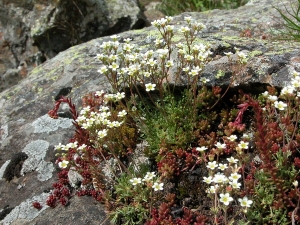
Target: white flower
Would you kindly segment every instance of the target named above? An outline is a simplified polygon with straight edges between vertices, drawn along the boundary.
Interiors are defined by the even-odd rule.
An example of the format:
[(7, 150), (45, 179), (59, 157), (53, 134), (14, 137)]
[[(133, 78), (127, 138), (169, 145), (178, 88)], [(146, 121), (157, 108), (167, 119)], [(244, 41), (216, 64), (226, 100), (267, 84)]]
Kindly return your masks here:
[(265, 97), (268, 97), (269, 93), (270, 92), (266, 91), (263, 93), (261, 94)]
[(88, 126), (92, 126), (95, 120), (94, 118), (87, 118), (86, 120), (86, 124), (87, 123), (90, 125)]
[(158, 20), (154, 20), (156, 21), (151, 22), (151, 26), (152, 25), (156, 27), (159, 27), (159, 23)]
[(136, 185), (140, 183), (141, 183), (141, 178), (134, 178), (130, 179), (130, 182), (133, 183), (131, 184), (135, 186)]
[(127, 114), (126, 110), (121, 110), (123, 111), (118, 112), (118, 117), (123, 117)]
[(106, 93), (102, 90), (100, 91), (96, 91), (95, 94), (96, 97), (100, 97), (104, 94)]
[(284, 95), (293, 94), (293, 93), (295, 89), (293, 86), (288, 86), (283, 88), (282, 87), (281, 94), (279, 95), (283, 95), (284, 97)]
[(197, 151), (202, 152), (208, 149), (207, 147), (203, 146), (199, 147), (196, 148)]
[(153, 60), (152, 58), (146, 63), (152, 67), (155, 67), (153, 66), (157, 65), (157, 60)]
[(115, 35), (111, 35), (113, 36), (109, 37), (115, 41), (121, 36)]
[(206, 83), (210, 81), (210, 80), (204, 77), (201, 77), (200, 80), (202, 83)]
[(112, 122), (114, 128), (115, 127), (120, 127), (121, 126), (123, 122), (115, 121)]
[(64, 169), (65, 168), (68, 166), (69, 162), (69, 161), (64, 160), (58, 163), (59, 167)]
[(78, 145), (76, 144), (79, 143), (75, 141), (75, 142), (68, 143), (67, 146), (69, 148), (74, 148), (72, 149), (77, 148)]
[(151, 73), (149, 72), (144, 72), (144, 76), (146, 77), (150, 77)]
[(184, 33), (188, 33), (190, 30), (190, 28), (188, 27), (181, 27), (180, 30), (180, 32)]
[(107, 124), (106, 124), (108, 128), (114, 128), (115, 127), (114, 123), (108, 120), (107, 119)]
[(214, 179), (210, 176), (208, 177), (203, 177), (203, 181), (208, 184), (210, 184), (213, 180)]
[(250, 135), (248, 134), (243, 134), (242, 138), (246, 139), (250, 139)]
[(154, 191), (163, 190), (163, 187), (164, 183), (161, 183), (155, 182), (152, 187), (154, 190)]
[(211, 169), (212, 170), (213, 170), (218, 167), (217, 162), (215, 161), (211, 162), (208, 162), (207, 168)]
[(220, 162), (219, 167), (219, 169), (223, 171), (224, 170), (229, 167), (226, 165), (228, 164), (221, 164)]
[(109, 107), (107, 106), (100, 106), (99, 109), (101, 112), (105, 112), (109, 110)]
[(227, 157), (227, 161), (230, 163), (233, 163), (234, 164), (238, 162), (239, 160), (232, 157), (228, 158)]
[(98, 71), (100, 73), (105, 74), (108, 70), (106, 66), (102, 66)]
[(173, 66), (174, 64), (172, 60), (168, 60), (166, 64), (167, 69), (168, 68)]
[(201, 30), (207, 27), (202, 23), (196, 22), (194, 22), (193, 25), (194, 26)]
[(174, 26), (172, 25), (167, 25), (166, 28), (167, 31), (173, 31), (174, 30)]
[(300, 73), (294, 70), (293, 70), (291, 74), (295, 77), (298, 77)]
[(118, 92), (119, 93), (115, 94), (115, 98), (118, 100), (120, 100), (124, 98), (125, 98), (125, 92), (120, 92), (122, 93)]
[(269, 94), (268, 99), (273, 102), (276, 101), (277, 101), (278, 97), (276, 96), (270, 95)]
[(246, 207), (246, 208), (250, 207), (250, 205), (254, 202), (252, 200), (248, 200), (248, 199), (245, 195), (242, 200), (240, 197), (238, 200), (240, 203), (242, 207)]
[(238, 138), (237, 137), (236, 135), (232, 135), (226, 138), (230, 139), (229, 140), (233, 142), (234, 141)]
[(191, 17), (190, 16), (188, 17), (184, 17), (184, 20), (189, 23), (191, 22)]
[(168, 49), (157, 49), (157, 51), (156, 51), (159, 55), (160, 58), (165, 58), (166, 57), (168, 53)]
[(127, 52), (131, 52), (131, 50), (133, 47), (133, 45), (129, 44), (126, 43), (123, 47), (123, 50)]
[(221, 201), (224, 205), (228, 206), (231, 201), (233, 201), (233, 199), (234, 198), (230, 197), (229, 193), (223, 194), (222, 192), (220, 195), (220, 203)]
[(285, 110), (285, 109), (287, 106), (287, 104), (281, 101), (277, 102), (279, 101), (275, 101), (274, 104), (274, 106), (280, 110)]
[(222, 149), (226, 148), (226, 144), (223, 144), (219, 142), (218, 141), (216, 145), (215, 145), (218, 149)]
[(66, 145), (62, 145), (60, 142), (58, 145), (55, 145), (54, 149), (59, 151), (63, 149), (65, 146)]
[(189, 76), (190, 75), (193, 77), (197, 75), (198, 75), (201, 70), (198, 66), (196, 67), (189, 72)]
[(224, 174), (215, 174), (214, 178), (213, 179), (214, 182), (217, 183), (223, 183), (227, 181), (227, 179)]
[(248, 144), (250, 143), (242, 141), (238, 144), (238, 147), (241, 149), (248, 149)]
[(246, 59), (247, 56), (248, 55), (242, 52), (237, 52), (238, 57), (242, 59)]
[(156, 176), (155, 172), (147, 172), (147, 173), (143, 179), (143, 181), (149, 182), (150, 181)]
[(296, 179), (292, 184), (296, 187), (298, 187), (298, 181)]
[(101, 138), (105, 138), (103, 137), (107, 136), (107, 130), (105, 129), (98, 131), (98, 137)]
[(230, 52), (224, 52), (225, 55), (228, 56), (232, 55), (234, 53)]
[(181, 69), (185, 72), (188, 72), (190, 69), (188, 66), (184, 68)]
[(295, 79), (292, 79), (291, 84), (294, 86), (292, 87), (299, 88), (300, 86), (300, 82), (299, 78)]
[(176, 43), (176, 47), (179, 49), (182, 49), (184, 45), (182, 43), (178, 43), (177, 45)]
[(148, 83), (150, 84), (147, 84), (145, 85), (146, 89), (147, 92), (155, 90), (155, 88), (156, 84)]
[(191, 61), (195, 58), (191, 55), (188, 54), (183, 57), (188, 61)]
[(237, 180), (232, 180), (234, 181), (230, 181), (229, 183), (232, 187), (234, 189), (240, 189), (241, 183), (238, 183)]
[(81, 126), (83, 129), (89, 129), (91, 126), (91, 124), (89, 123), (82, 123)]
[(86, 118), (85, 116), (78, 116), (76, 120), (76, 122), (80, 123), (78, 124), (80, 125), (85, 122)]
[(231, 181), (236, 181), (242, 176), (240, 174), (236, 173), (232, 173), (229, 178)]
[(83, 149), (84, 151), (87, 146), (86, 144), (82, 144), (82, 145), (78, 147), (79, 148), (77, 149), (82, 151)]
[(162, 39), (156, 39), (155, 42), (156, 45), (161, 45), (159, 44), (163, 43), (164, 40)]
[[(118, 59), (118, 55), (110, 55), (109, 58), (111, 61), (116, 61)], [(119, 67), (117, 64), (117, 69)]]
[(207, 193), (211, 193), (214, 194), (219, 186), (220, 185), (212, 185), (214, 186), (210, 186), (210, 187), (207, 191), (209, 192)]

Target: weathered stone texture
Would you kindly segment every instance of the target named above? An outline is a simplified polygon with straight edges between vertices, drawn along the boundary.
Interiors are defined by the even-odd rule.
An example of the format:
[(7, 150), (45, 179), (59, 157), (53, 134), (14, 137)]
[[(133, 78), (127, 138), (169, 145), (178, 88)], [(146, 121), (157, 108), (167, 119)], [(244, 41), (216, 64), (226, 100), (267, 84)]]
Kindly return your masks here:
[[(95, 57), (99, 50), (99, 45), (104, 41), (109, 41), (109, 37), (100, 38), (72, 47), (33, 69), (19, 84), (0, 93), (0, 167), (0, 174), (14, 153), (23, 151), (29, 153), (29, 158), (35, 155), (29, 151), (37, 148), (36, 144), (41, 142), (42, 154), (37, 160), (53, 166), (52, 177), (39, 177), (41, 171), (45, 172), (45, 168), (52, 170), (52, 166), (46, 167), (41, 163), (32, 167), (32, 171), (26, 167), (26, 175), (9, 183), (0, 180), (0, 206), (2, 210), (5, 206), (16, 207), (36, 196), (41, 196), (44, 191), (49, 191), (57, 173), (53, 148), (59, 142), (66, 144), (73, 134), (73, 130), (68, 119), (61, 121), (55, 126), (51, 123), (49, 118), (45, 119), (47, 113), (53, 106), (55, 96), (62, 87), (72, 87), (71, 97), (76, 105), (80, 106), (82, 96), (88, 92), (104, 89), (110, 89), (106, 79), (97, 72), (101, 64)], [(230, 72), (222, 79), (216, 81), (215, 76), (219, 69), (226, 69), (229, 65), (224, 53), (233, 50), (235, 46), (250, 56), (245, 72), (233, 83), (237, 87), (252, 91), (266, 85), (283, 86), (290, 78), (289, 71), (296, 70), (300, 73), (300, 44), (290, 41), (280, 41), (271, 29), (277, 30), (282, 29), (282, 22), (277, 11), (272, 7), (272, 3), (282, 8), (284, 3), (288, 5), (290, 1), (252, 1), (247, 5), (234, 10), (217, 10), (201, 13), (185, 13), (175, 17), (172, 23), (177, 30), (180, 25), (186, 24), (183, 20), (185, 16), (191, 16), (206, 25), (207, 29), (199, 34), (196, 41), (210, 42), (214, 58), (205, 68), (203, 76), (210, 78), (208, 85), (227, 85), (230, 77)], [(98, 204), (94, 204), (91, 198), (80, 198), (71, 198), (71, 204), (66, 208), (60, 208), (53, 209), (47, 208), (35, 217), (32, 221), (20, 212), (15, 221), (10, 220), (9, 224), (97, 224), (104, 219), (103, 207)], [(134, 43), (145, 48), (151, 48), (155, 39), (160, 36), (155, 27), (149, 27), (142, 30), (131, 31), (120, 34), (121, 38), (132, 38)], [(179, 42), (183, 40), (182, 34), (174, 36), (174, 41)], [(248, 28), (250, 32), (246, 37), (241, 37)], [(50, 6), (50, 1), (38, 3)], [(7, 214), (6, 222), (12, 215)], [(13, 4), (21, 4), (21, 0)], [(76, 213), (80, 213), (78, 218)]]
[(60, 52), (65, 50), (70, 47), (90, 40), (96, 38), (121, 32), (132, 29), (139, 29), (145, 27), (148, 23), (145, 17), (139, 7), (137, 0), (122, 1), (118, 0), (113, 1), (109, 0), (59, 0), (37, 1), (33, 0), (25, 1), (10, 1), (2, 0), (0, 4), (0, 91), (15, 84), (21, 79), (27, 76), (28, 72), (34, 67), (53, 57)]

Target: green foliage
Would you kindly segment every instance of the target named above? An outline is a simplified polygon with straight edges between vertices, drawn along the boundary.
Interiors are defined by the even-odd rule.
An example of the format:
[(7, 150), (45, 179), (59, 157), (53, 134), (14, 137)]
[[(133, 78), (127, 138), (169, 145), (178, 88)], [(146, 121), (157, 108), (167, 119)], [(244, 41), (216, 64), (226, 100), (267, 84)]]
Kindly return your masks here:
[(178, 0), (162, 0), (162, 3), (159, 9), (164, 13), (167, 15), (171, 16), (179, 14), (183, 12), (191, 11), (195, 11), (199, 12), (204, 11), (215, 9), (233, 9), (246, 4), (249, 0), (184, 0), (186, 1)]
[(138, 225), (143, 224), (143, 223), (147, 217), (148, 215), (148, 210), (144, 209), (140, 204), (137, 204), (133, 206), (131, 205), (126, 205), (122, 207), (115, 209), (111, 216), (112, 216), (111, 222), (113, 223), (111, 224), (115, 224), (134, 225)]
[(191, 142), (193, 137), (192, 136), (194, 125), (195, 120), (191, 112), (191, 108), (190, 103), (187, 97), (183, 94), (181, 99), (175, 99), (175, 97), (170, 95), (165, 97), (162, 102), (158, 102), (157, 106), (158, 105), (163, 106), (163, 112), (162, 112), (156, 108), (149, 109), (147, 114), (146, 112), (144, 123), (142, 126), (145, 126), (146, 129), (142, 129), (145, 133), (145, 140), (149, 143), (151, 143), (147, 150), (147, 155), (154, 157), (158, 154), (160, 147), (172, 148), (172, 146), (176, 148), (186, 148)]
[(249, 220), (258, 224), (263, 224), (267, 223), (276, 224), (290, 224), (286, 216), (287, 214), (287, 209), (283, 208), (276, 207), (275, 202), (279, 200), (276, 197), (277, 191), (278, 191), (272, 182), (270, 182), (270, 178), (267, 173), (261, 170), (256, 173), (257, 184), (255, 188), (255, 192), (256, 196), (253, 206), (249, 211), (247, 215)]
[(298, 0), (297, 6), (296, 7), (292, 7), (291, 11), (287, 10), (287, 8), (284, 9), (286, 9), (285, 12), (284, 12), (278, 8), (275, 7), (280, 14), (282, 18), (283, 18), (285, 23), (284, 23), (286, 30), (286, 32), (281, 33), (284, 35), (284, 39), (293, 39), (297, 41), (300, 41), (300, 14), (299, 16), (300, 10), (300, 0)]

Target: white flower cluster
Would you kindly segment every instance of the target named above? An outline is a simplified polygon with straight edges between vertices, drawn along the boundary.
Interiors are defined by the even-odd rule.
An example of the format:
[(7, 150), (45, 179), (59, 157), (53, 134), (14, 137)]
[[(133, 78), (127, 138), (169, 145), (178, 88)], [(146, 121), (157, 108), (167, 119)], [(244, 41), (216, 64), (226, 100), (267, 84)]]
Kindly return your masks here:
[(274, 107), (281, 111), (283, 111), (287, 108), (288, 104), (282, 101), (278, 101), (278, 98), (289, 100), (294, 97), (299, 99), (300, 95), (300, 73), (294, 70), (292, 73), (293, 78), (291, 80), (290, 84), (282, 88), (280, 95), (278, 97), (274, 95), (270, 95), (268, 91), (266, 91), (261, 95), (264, 97), (268, 100), (273, 103)]
[[(98, 139), (100, 140), (107, 136), (109, 129), (120, 127), (123, 123), (124, 118), (127, 114), (127, 110), (122, 110), (117, 113), (117, 117), (121, 121), (112, 120), (111, 117), (112, 115), (109, 107), (104, 104), (100, 106), (99, 110), (92, 110), (90, 106), (85, 107), (80, 111), (79, 115), (76, 120), (79, 126), (80, 126), (84, 129), (92, 131), (97, 134)], [(63, 146), (60, 142), (54, 149), (58, 151), (67, 151), (71, 149), (76, 149), (77, 153), (73, 156), (75, 161), (78, 156), (83, 156), (86, 149), (88, 145), (82, 144), (84, 145), (78, 145), (78, 142), (71, 142)], [(125, 93), (107, 94), (103, 91), (97, 91), (95, 94), (96, 97), (103, 97), (105, 103), (112, 101), (117, 101), (121, 100), (125, 97)], [(60, 162), (58, 164), (60, 168), (67, 168), (69, 161), (65, 160), (66, 156), (66, 153), (57, 153), (57, 155), (60, 155), (63, 160)]]
[[(233, 157), (227, 158), (229, 165), (226, 163), (223, 164), (221, 163), (218, 164), (216, 161), (208, 162), (207, 169), (208, 167), (212, 175), (207, 177), (204, 177), (203, 180), (205, 183), (211, 185), (209, 189), (207, 189), (207, 193), (214, 194), (224, 190), (235, 189), (240, 189), (241, 185), (242, 184), (238, 181), (241, 177), (241, 175), (237, 172), (238, 168), (236, 164), (239, 161)], [(233, 199), (230, 195), (230, 193), (220, 193), (219, 196), (220, 197), (219, 201), (223, 203), (224, 205), (228, 206), (233, 200)], [(239, 199), (240, 202), (242, 207), (250, 207), (250, 204), (252, 204), (252, 201), (247, 199), (247, 197), (242, 198), (244, 199)], [(215, 169), (219, 168), (218, 169), (222, 171), (222, 172), (215, 173)], [(246, 147), (245, 142), (239, 143), (245, 147)], [(231, 175), (227, 176), (226, 175), (229, 171)], [(229, 138), (234, 139), (232, 136)]]
[[(78, 142), (74, 141), (76, 142), (71, 142), (65, 145), (64, 145), (60, 143), (59, 144), (54, 146), (54, 150), (59, 151), (65, 151), (65, 152), (70, 150), (71, 149), (77, 149), (78, 151), (78, 153), (83, 153), (86, 149), (87, 145), (83, 144), (82, 145), (78, 145)], [(58, 163), (59, 167), (63, 169), (68, 167), (69, 161), (65, 160), (66, 153), (58, 153), (55, 155), (59, 155), (61, 156), (63, 160)], [(77, 156), (79, 155), (75, 154), (74, 158), (75, 160)]]
[(151, 182), (151, 185), (155, 192), (156, 191), (163, 190), (163, 185), (165, 184), (157, 181), (153, 182), (153, 178), (157, 176), (156, 175), (155, 172), (147, 172), (147, 173), (143, 179), (141, 178), (134, 178), (130, 179), (130, 183), (131, 182), (133, 186), (135, 186), (142, 183), (142, 181), (147, 182), (145, 183), (150, 184)]
[[(109, 107), (102, 105), (99, 109), (98, 111), (92, 111), (90, 107), (89, 106), (84, 108), (80, 111), (79, 115), (76, 121), (83, 129), (96, 129), (98, 134), (98, 138), (103, 138), (108, 135), (107, 134), (108, 129), (113, 128), (119, 127), (122, 125), (123, 121), (111, 121), (111, 113)], [(125, 93), (123, 91), (122, 93), (110, 94), (104, 94), (104, 100), (105, 102), (112, 101), (118, 101), (124, 98), (125, 97)], [(118, 117), (122, 120), (127, 114), (126, 110), (121, 110), (123, 111), (118, 112)], [(102, 96), (104, 91), (102, 91), (96, 92), (95, 96)]]
[[(147, 92), (155, 90), (157, 85), (162, 83), (161, 81), (165, 81), (168, 74), (173, 68), (177, 69), (181, 66), (187, 74), (192, 77), (198, 76), (201, 72), (211, 52), (209, 51), (210, 47), (201, 43), (195, 44), (191, 44), (189, 53), (182, 43), (176, 45), (178, 53), (178, 58), (182, 60), (182, 65), (176, 65), (173, 60), (170, 59), (171, 52), (174, 48), (167, 44), (166, 36), (168, 36), (171, 41), (173, 34), (174, 26), (168, 24), (172, 21), (172, 17), (166, 17), (152, 22), (152, 25), (158, 28), (164, 39), (156, 39), (155, 44), (158, 49), (154, 50), (149, 50), (142, 53), (140, 48), (134, 44), (130, 43), (131, 39), (124, 39), (125, 43), (120, 44), (117, 40), (119, 37), (115, 35), (111, 37), (113, 41), (103, 42), (100, 46), (102, 53), (97, 55), (96, 58), (103, 62), (103, 66), (97, 71), (100, 73), (106, 75), (111, 82), (115, 82), (119, 85), (132, 85), (132, 82), (140, 82), (145, 88)], [(184, 33), (188, 32), (190, 40), (200, 31), (206, 27), (202, 24), (194, 21), (189, 17), (184, 18), (189, 26), (180, 29), (180, 31)], [(205, 78), (201, 78), (201, 82), (206, 83), (210, 81)], [(152, 82), (150, 84), (148, 81), (150, 77)]]
[[(241, 50), (235, 47), (234, 49), (236, 50), (237, 61), (241, 64), (243, 64), (247, 63), (248, 60), (247, 55), (245, 52), (239, 51)], [(234, 54), (231, 52), (224, 52), (224, 53), (229, 59), (230, 61), (231, 59), (230, 57)], [(222, 74), (220, 74), (216, 76), (218, 77), (216, 78), (220, 78), (222, 75)]]

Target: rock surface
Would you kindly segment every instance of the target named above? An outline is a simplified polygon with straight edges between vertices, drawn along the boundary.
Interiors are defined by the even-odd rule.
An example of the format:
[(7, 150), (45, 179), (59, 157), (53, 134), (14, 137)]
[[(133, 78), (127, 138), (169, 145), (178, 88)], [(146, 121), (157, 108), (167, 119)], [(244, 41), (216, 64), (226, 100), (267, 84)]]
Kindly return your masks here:
[[(82, 96), (88, 92), (104, 89), (110, 89), (106, 79), (97, 72), (101, 64), (95, 57), (99, 50), (99, 45), (104, 41), (109, 41), (110, 37), (102, 37), (70, 48), (32, 70), (29, 75), (18, 84), (0, 93), (0, 175), (2, 174), (14, 154), (20, 152), (25, 152), (29, 157), (24, 163), (22, 171), (24, 176), (14, 179), (8, 183), (3, 178), (0, 182), (0, 209), (15, 208), (8, 214), (3, 216), (2, 224), (99, 224), (105, 220), (104, 209), (100, 204), (94, 204), (94, 199), (86, 197), (82, 198), (73, 197), (66, 209), (60, 206), (54, 209), (48, 208), (45, 204), (45, 200), (56, 179), (57, 169), (53, 147), (59, 143), (67, 144), (73, 133), (72, 120), (60, 117), (57, 121), (47, 117), (47, 113), (53, 106), (54, 98), (62, 87), (72, 87), (71, 97), (76, 106), (80, 106)], [(238, 88), (261, 91), (262, 87), (267, 84), (281, 86), (290, 80), (289, 72), (293, 70), (300, 72), (300, 45), (291, 41), (281, 41), (277, 39), (272, 29), (282, 29), (282, 22), (277, 11), (272, 7), (272, 3), (279, 7), (289, 6), (290, 1), (252, 1), (245, 6), (232, 10), (217, 10), (201, 13), (185, 13), (175, 17), (172, 23), (177, 30), (180, 25), (185, 24), (184, 17), (190, 16), (206, 25), (207, 29), (199, 35), (197, 41), (211, 42), (214, 59), (207, 65), (204, 71), (204, 76), (210, 79), (209, 85), (228, 85), (230, 73), (222, 79), (216, 81), (215, 76), (219, 69), (226, 69), (228, 65), (224, 52), (232, 51), (235, 46), (250, 56), (245, 73), (233, 84)], [(131, 38), (137, 45), (147, 48), (152, 46), (154, 41), (159, 34), (155, 27), (149, 27), (141, 30), (130, 31), (120, 34), (121, 38)], [(37, 198), (43, 207), (40, 211), (29, 207)], [(173, 40), (179, 42), (184, 38), (180, 35), (176, 35)]]
[(140, 8), (137, 0), (120, 1), (96, 0), (72, 0), (67, 1), (55, 0), (48, 0), (44, 1), (36, 0), (23, 1), (19, 0), (0, 0), (0, 91), (15, 84), (21, 79), (27, 76), (28, 72), (34, 67), (44, 62), (47, 58), (51, 58), (70, 47), (90, 40), (95, 38), (109, 35), (133, 29), (139, 29), (145, 27), (148, 23)]

